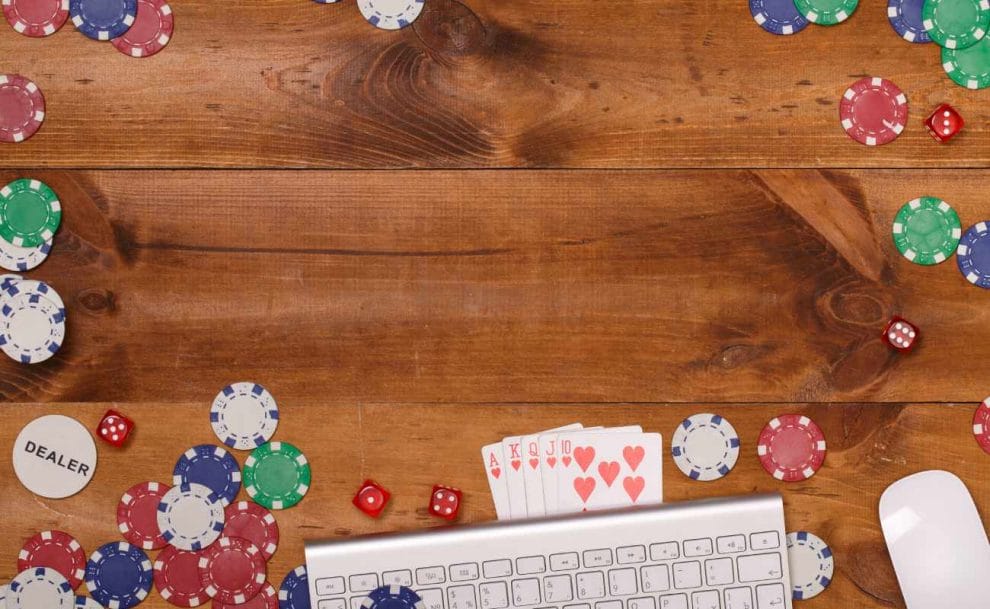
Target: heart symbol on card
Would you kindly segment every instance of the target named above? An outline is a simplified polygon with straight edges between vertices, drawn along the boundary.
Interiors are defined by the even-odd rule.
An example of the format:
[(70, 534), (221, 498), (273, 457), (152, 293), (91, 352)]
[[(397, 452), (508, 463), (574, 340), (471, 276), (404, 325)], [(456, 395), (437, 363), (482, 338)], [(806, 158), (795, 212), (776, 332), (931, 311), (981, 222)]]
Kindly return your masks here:
[(623, 450), (623, 457), (626, 463), (628, 464), (632, 471), (635, 471), (645, 457), (645, 449), (641, 446), (626, 446)]
[(585, 504), (594, 490), (596, 485), (594, 478), (590, 477), (584, 478), (578, 477), (573, 480), (574, 489), (582, 500)]
[(635, 503), (645, 487), (645, 481), (643, 477), (637, 476), (635, 477), (625, 477), (623, 480), (623, 487), (632, 502)]
[(562, 456), (561, 461), (565, 467), (569, 466), (572, 460), (570, 456)]
[(501, 472), (501, 468), (493, 468), (491, 471), (492, 475), (495, 479), (499, 479)]
[(557, 461), (555, 457), (547, 457), (546, 462), (551, 469), (555, 467), (556, 461)]
[(521, 465), (521, 461), (519, 460), (513, 460), (510, 462), (513, 468), (513, 469), (518, 471)]
[(533, 470), (536, 470), (539, 463), (538, 459), (534, 458), (533, 458), (529, 460), (529, 464)]
[(595, 457), (595, 451), (594, 447), (578, 447), (573, 450), (574, 459), (577, 463), (583, 472), (587, 471)]
[(608, 487), (610, 487), (620, 472), (620, 467), (619, 463), (615, 461), (607, 462), (604, 461), (598, 464), (598, 472), (601, 477)]

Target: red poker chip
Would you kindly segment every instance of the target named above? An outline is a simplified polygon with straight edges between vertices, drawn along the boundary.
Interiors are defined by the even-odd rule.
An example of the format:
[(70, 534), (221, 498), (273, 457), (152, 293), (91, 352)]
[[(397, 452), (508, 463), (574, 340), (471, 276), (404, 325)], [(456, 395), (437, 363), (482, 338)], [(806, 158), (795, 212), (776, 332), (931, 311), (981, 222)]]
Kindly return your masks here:
[(70, 535), (61, 531), (51, 530), (36, 534), (27, 540), (19, 553), (17, 567), (19, 572), (29, 569), (41, 567), (52, 568), (65, 577), (73, 589), (77, 588), (85, 577), (86, 555), (78, 541)]
[(278, 609), (279, 605), (278, 592), (271, 584), (266, 582), (259, 593), (245, 603), (239, 604), (228, 604), (223, 602), (218, 599), (213, 599), (212, 609)]
[(243, 604), (257, 595), (266, 582), (266, 561), (258, 547), (244, 538), (223, 536), (202, 553), (199, 562), (199, 573), (201, 581), (211, 595), (221, 602), (238, 605)]
[(132, 544), (147, 550), (158, 549), (167, 545), (167, 541), (161, 534), (157, 521), (158, 506), (165, 493), (172, 487), (153, 481), (136, 484), (126, 491), (121, 498), (117, 508), (117, 519), (118, 527), (124, 539)]
[(990, 454), (990, 396), (979, 405), (974, 415), (973, 422), (973, 432), (977, 442), (986, 453)]
[(52, 34), (62, 27), (69, 17), (69, 0), (2, 0), (4, 16), (16, 32), (31, 37), (44, 37)]
[(162, 598), (171, 604), (179, 607), (190, 608), (200, 606), (213, 598), (201, 580), (198, 566), (203, 552), (181, 550), (173, 546), (167, 546), (158, 556), (154, 563), (154, 583)]
[(758, 440), (757, 452), (764, 470), (775, 478), (787, 482), (806, 480), (813, 476), (822, 466), (826, 453), (826, 441), (821, 429), (809, 418), (801, 415), (789, 414), (772, 419), (763, 429)]
[(134, 24), (121, 36), (110, 41), (114, 47), (123, 54), (138, 58), (151, 56), (162, 50), (169, 42), (174, 30), (174, 18), (170, 6), (166, 0), (137, 0), (137, 10)]
[(846, 90), (840, 102), (839, 110), (841, 123), (847, 134), (860, 143), (871, 146), (887, 144), (897, 138), (905, 127), (908, 115), (908, 101), (902, 90), (889, 80), (876, 77), (866, 77), (855, 82)]
[(45, 117), (45, 101), (41, 91), (34, 82), (22, 76), (14, 74), (0, 74), (0, 141), (16, 143), (26, 140), (36, 133), (40, 127)]
[(223, 534), (226, 536), (243, 538), (253, 543), (262, 553), (265, 559), (270, 559), (277, 549), (279, 538), (279, 531), (277, 523), (271, 512), (262, 506), (253, 502), (241, 501), (227, 506), (225, 513), (225, 525)]

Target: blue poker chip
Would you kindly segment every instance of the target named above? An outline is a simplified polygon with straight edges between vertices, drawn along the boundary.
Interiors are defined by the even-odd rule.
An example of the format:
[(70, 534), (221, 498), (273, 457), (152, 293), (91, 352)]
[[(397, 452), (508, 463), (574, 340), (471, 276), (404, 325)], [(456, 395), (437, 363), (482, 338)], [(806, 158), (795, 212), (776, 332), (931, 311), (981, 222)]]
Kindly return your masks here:
[(790, 35), (798, 33), (807, 27), (809, 22), (797, 9), (793, 0), (748, 0), (752, 17), (764, 30), (777, 35)]
[(137, 0), (70, 0), (70, 13), (73, 24), (82, 33), (93, 40), (108, 41), (121, 36), (129, 30), (135, 21), (137, 9)]
[(361, 604), (362, 609), (425, 609), (425, 605), (418, 594), (408, 587), (395, 585), (381, 586), (367, 595)]
[(693, 480), (704, 481), (713, 481), (721, 478), (728, 474), (737, 462), (740, 450), (740, 441), (736, 431), (729, 421), (717, 414), (701, 413), (686, 418), (675, 431), (671, 440), (672, 457), (681, 472)]
[(281, 583), (278, 595), (279, 605), (279, 609), (310, 609), (310, 598), (307, 571), (305, 565), (301, 565), (288, 573)]
[(930, 43), (931, 39), (923, 23), (922, 10), (925, 0), (888, 0), (888, 20), (895, 31), (903, 38), (909, 42), (916, 43)]
[(985, 289), (990, 289), (990, 221), (984, 221), (974, 225), (962, 236), (957, 249), (957, 262), (959, 270), (970, 283)]
[(218, 445), (204, 444), (189, 448), (178, 460), (173, 471), (173, 484), (177, 486), (191, 484), (200, 484), (211, 490), (219, 499), (223, 506), (227, 506), (235, 499), (241, 488), (241, 473), (238, 463), (228, 451)]
[(153, 578), (153, 566), (147, 555), (138, 547), (125, 542), (113, 542), (105, 544), (92, 553), (87, 563), (85, 577), (86, 584), (90, 594), (100, 605), (117, 609), (128, 609), (142, 602), (147, 596), (151, 589)]

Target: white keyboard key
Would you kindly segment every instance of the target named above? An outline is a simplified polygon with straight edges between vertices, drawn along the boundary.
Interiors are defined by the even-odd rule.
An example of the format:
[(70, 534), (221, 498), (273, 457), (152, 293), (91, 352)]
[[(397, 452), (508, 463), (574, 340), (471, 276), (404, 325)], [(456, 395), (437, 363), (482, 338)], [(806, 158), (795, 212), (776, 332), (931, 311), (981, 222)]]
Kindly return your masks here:
[(527, 579), (515, 580), (512, 583), (512, 598), (514, 606), (519, 607), (523, 607), (536, 605), (541, 602), (540, 587), (540, 581), (534, 578)]
[(685, 557), (695, 557), (713, 555), (713, 547), (711, 539), (703, 538), (688, 540), (683, 542), (684, 554)]
[[(725, 590), (725, 609), (753, 609), (752, 590), (746, 586), (741, 588), (731, 588)], [(782, 609), (782, 605), (776, 609)]]
[(653, 597), (638, 597), (636, 598), (632, 598), (627, 601), (627, 609), (656, 609), (656, 603)]
[(706, 584), (709, 586), (721, 586), (734, 583), (733, 574), (733, 562), (731, 558), (724, 558), (705, 560), (705, 572)]
[(775, 549), (780, 547), (779, 537), (777, 531), (768, 531), (764, 532), (754, 533), (750, 535), (750, 546), (752, 550), (757, 551), (762, 550)]
[(540, 574), (546, 572), (546, 564), (544, 556), (531, 556), (529, 557), (518, 558), (516, 561), (516, 570), (519, 575), (523, 575)]
[(340, 598), (334, 599), (323, 599), (319, 600), (317, 605), (317, 609), (346, 609), (346, 603), (344, 599)]
[(778, 579), (782, 577), (781, 559), (779, 554), (773, 553), (738, 557), (737, 561), (739, 581), (743, 583), (755, 582), (772, 579)]
[(719, 554), (730, 554), (746, 551), (745, 535), (734, 535), (732, 536), (719, 537), (717, 540), (717, 549)]
[(446, 582), (446, 576), (444, 567), (440, 566), (433, 567), (420, 568), (416, 570), (417, 585), (430, 585), (444, 583)]
[(316, 591), (318, 596), (325, 596), (343, 594), (345, 590), (344, 580), (343, 577), (329, 577), (316, 580)]
[(572, 552), (568, 553), (554, 554), (550, 556), (550, 565), (551, 571), (555, 571), (576, 570), (579, 566), (579, 558), (577, 553)]
[(611, 549), (596, 549), (583, 552), (583, 560), (585, 568), (607, 567), (612, 565), (612, 554)]
[(641, 563), (646, 561), (646, 551), (644, 546), (625, 546), (617, 549), (616, 552), (617, 563), (621, 565)]
[(622, 601), (615, 600), (613, 601), (600, 601), (595, 604), (595, 609), (623, 609), (623, 605)]
[(382, 576), (383, 585), (394, 585), (410, 587), (412, 586), (412, 573), (408, 570), (399, 570), (395, 571), (388, 571), (383, 573)]
[(452, 586), (447, 589), (448, 609), (478, 609), (475, 588), (473, 585), (461, 585), (459, 586)]
[(638, 593), (635, 568), (627, 568), (625, 569), (617, 569), (608, 571), (609, 585), (609, 589), (612, 596), (626, 596)]
[(569, 605), (565, 605), (562, 609), (590, 609), (590, 605), (586, 604), (573, 604)]
[(568, 602), (573, 600), (573, 592), (571, 578), (569, 575), (558, 575), (552, 576), (544, 577), (544, 598), (547, 603), (553, 603)]
[(490, 582), (479, 585), (479, 591), (480, 605), (482, 609), (503, 609), (509, 606), (508, 586), (505, 582)]
[(449, 566), (449, 576), (451, 582), (459, 582), (475, 580), (479, 578), (478, 563), (462, 563)]
[(427, 589), (425, 590), (416, 590), (417, 594), (421, 597), (422, 601), (427, 609), (444, 609), (444, 597), (442, 589)]
[(669, 568), (667, 565), (654, 565), (640, 568), (643, 592), (662, 592), (670, 589)]
[(595, 599), (606, 597), (605, 582), (604, 575), (600, 572), (586, 572), (577, 574), (577, 597), (582, 600)]
[(351, 592), (364, 592), (373, 590), (379, 587), (378, 575), (375, 572), (370, 574), (365, 574), (353, 575), (349, 577), (349, 587)]
[(665, 595), (660, 597), (660, 609), (689, 609), (687, 596), (684, 594), (676, 594), (674, 595)]
[(757, 603), (757, 609), (780, 609), (785, 606), (784, 589), (783, 584), (769, 584), (767, 585), (761, 585), (756, 587)]
[(512, 574), (512, 568), (511, 561), (507, 559), (501, 560), (487, 561), (482, 564), (485, 579), (490, 579), (506, 577), (510, 577)]
[(700, 586), (702, 582), (701, 575), (701, 566), (698, 561), (690, 562), (675, 563), (673, 566), (673, 580), (675, 589), (683, 589), (696, 588)]
[[(721, 609), (719, 597), (719, 592), (712, 590), (713, 591), (692, 592), (692, 599), (693, 609)], [(783, 605), (781, 607), (777, 609), (783, 609)]]
[(658, 561), (676, 559), (680, 557), (679, 549), (677, 542), (663, 542), (665, 543), (650, 544), (650, 552), (651, 560)]

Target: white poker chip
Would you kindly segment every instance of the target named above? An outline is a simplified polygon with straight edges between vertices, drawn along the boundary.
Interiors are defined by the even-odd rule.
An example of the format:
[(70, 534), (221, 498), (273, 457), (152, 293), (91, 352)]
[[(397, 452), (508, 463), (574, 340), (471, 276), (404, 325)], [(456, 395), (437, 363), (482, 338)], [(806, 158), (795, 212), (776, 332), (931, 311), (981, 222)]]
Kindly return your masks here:
[(810, 599), (818, 595), (828, 587), (832, 580), (834, 568), (834, 559), (830, 548), (824, 540), (809, 532), (800, 531), (787, 534), (788, 562), (794, 600), (805, 600)]
[(267, 442), (273, 437), (279, 421), (279, 411), (274, 397), (261, 385), (249, 382), (237, 382), (224, 387), (216, 397), (211, 407), (210, 416), (211, 425), (217, 437), (226, 445), (237, 450), (252, 450)]
[(64, 311), (59, 309), (55, 303), (36, 293), (24, 292), (13, 295), (8, 289), (7, 296), (0, 307), (0, 347), (8, 356), (16, 361), (27, 364), (34, 364), (46, 361), (56, 354), (64, 341), (66, 324)]
[(211, 544), (220, 536), (225, 523), (224, 508), (220, 498), (207, 487), (196, 483), (173, 486), (162, 498), (158, 506), (157, 520), (162, 536), (168, 543), (181, 550), (194, 551), (202, 550)]
[(424, 0), (358, 0), (358, 8), (366, 20), (377, 28), (387, 30), (397, 30), (405, 27), (413, 23), (423, 10)]
[(54, 303), (64, 314), (66, 310), (65, 305), (63, 300), (56, 290), (48, 284), (42, 281), (26, 279), (12, 275), (10, 281), (6, 282), (2, 287), (7, 297), (13, 297), (20, 293), (32, 292), (40, 295)]
[(735, 465), (739, 456), (740, 441), (734, 428), (727, 420), (716, 414), (702, 413), (693, 415), (684, 420), (674, 432), (671, 442), (672, 455), (676, 465), (685, 475), (694, 480), (705, 481), (714, 481), (727, 475)]
[(33, 247), (27, 247), (15, 246), (0, 237), (0, 268), (11, 271), (24, 272), (34, 269), (47, 259), (52, 246), (52, 239), (48, 240), (39, 246)]
[(41, 567), (35, 567), (23, 571), (16, 576), (9, 586), (6, 596), (6, 609), (73, 609), (75, 598), (72, 588), (67, 579), (53, 568)]
[(87, 485), (94, 475), (97, 463), (97, 449), (91, 433), (77, 420), (61, 415), (46, 415), (33, 420), (24, 427), (18, 435), (13, 446), (13, 468), (19, 480), (30, 491), (43, 497), (57, 499), (68, 497), (77, 493)]

